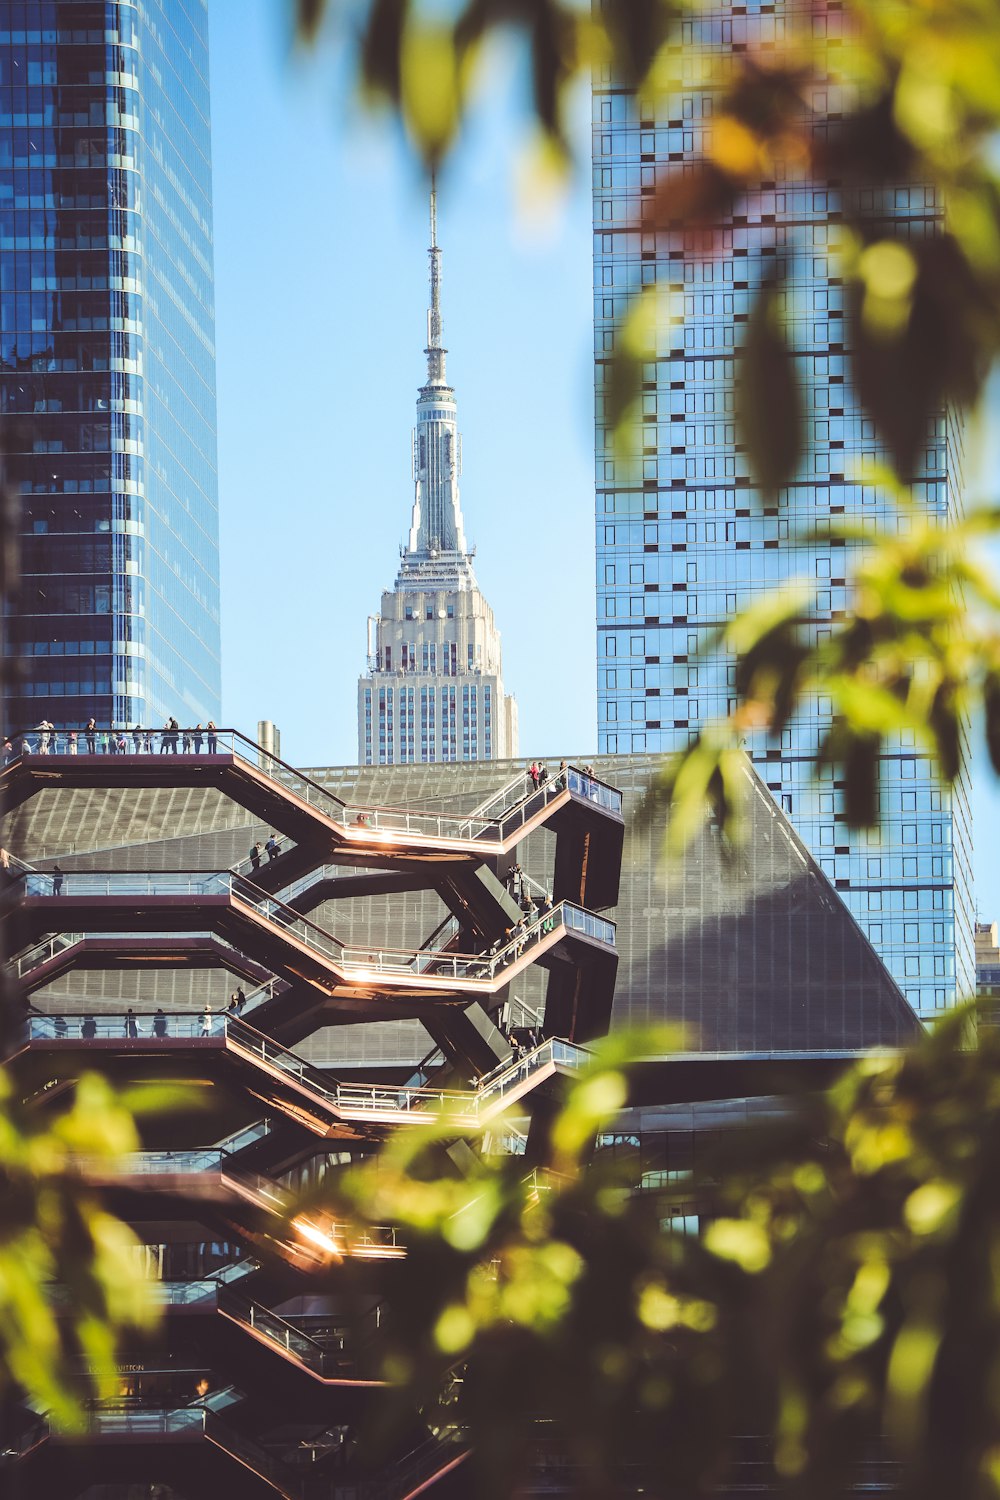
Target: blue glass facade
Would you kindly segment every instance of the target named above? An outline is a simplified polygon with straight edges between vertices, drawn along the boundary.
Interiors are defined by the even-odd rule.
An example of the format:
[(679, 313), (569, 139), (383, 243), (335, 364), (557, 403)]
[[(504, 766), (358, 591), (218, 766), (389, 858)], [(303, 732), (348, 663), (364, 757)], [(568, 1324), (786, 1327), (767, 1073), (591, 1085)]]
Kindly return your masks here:
[[(829, 252), (839, 205), (836, 193), (776, 176), (739, 213), (718, 224), (714, 254), (693, 237), (636, 227), (659, 171), (700, 156), (714, 101), (702, 83), (683, 84), (659, 105), (643, 104), (599, 73), (593, 92), (594, 264), (597, 455), (596, 484), (599, 746), (602, 753), (672, 750), (687, 744), (699, 725), (723, 717), (734, 702), (733, 663), (699, 654), (715, 630), (750, 600), (793, 574), (815, 579), (820, 633), (846, 608), (850, 549), (835, 544), (797, 550), (789, 540), (822, 518), (859, 517), (868, 528), (906, 527), (876, 487), (856, 482), (859, 460), (885, 458), (851, 388), (842, 291)], [(917, 744), (890, 745), (882, 764), (881, 829), (852, 836), (837, 819), (844, 793), (831, 768), (815, 778), (811, 766), (831, 709), (819, 698), (775, 741), (748, 745), (764, 779), (920, 1015), (931, 1015), (975, 990), (970, 828), (966, 786), (943, 791)], [(756, 289), (780, 256), (788, 258), (787, 311), (805, 397), (809, 450), (796, 479), (773, 505), (753, 490), (747, 458), (736, 437), (733, 389), (734, 365)], [(603, 420), (603, 384), (621, 315), (641, 285), (656, 285), (671, 298), (642, 377), (640, 459), (625, 465), (615, 454)], [(942, 517), (961, 505), (963, 438), (960, 418), (944, 411), (933, 422), (913, 490)], [(783, 4), (717, 5), (705, 15), (701, 40), (718, 57), (773, 40), (785, 23)], [(932, 188), (909, 185), (883, 199), (870, 192), (861, 209), (902, 238), (930, 233), (942, 210)], [(842, 24), (838, 12), (819, 8), (811, 23), (826, 28)]]
[(189, 723), (220, 717), (218, 526), (207, 0), (34, 0), (0, 4), (0, 388), (12, 477), (23, 489), (22, 592), (9, 624), (10, 653), (20, 675), (9, 698), (8, 723), (15, 728), (40, 721), (161, 724), (170, 713)]

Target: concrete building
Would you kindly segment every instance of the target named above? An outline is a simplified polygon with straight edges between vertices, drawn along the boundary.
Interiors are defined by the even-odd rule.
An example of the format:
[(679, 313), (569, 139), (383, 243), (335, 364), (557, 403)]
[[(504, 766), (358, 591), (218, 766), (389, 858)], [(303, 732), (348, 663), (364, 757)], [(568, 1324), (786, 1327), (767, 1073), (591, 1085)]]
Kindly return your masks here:
[(358, 754), (361, 764), (374, 765), (505, 759), (518, 753), (517, 702), (503, 687), (500, 637), (491, 609), (478, 586), (473, 567), (474, 552), (467, 547), (459, 493), (461, 446), (454, 389), (448, 385), (441, 319), (441, 253), (437, 242), (435, 189), (431, 187), (430, 308), (428, 313), (427, 380), (419, 391), (412, 454), (414, 493), (410, 529), (393, 589), (382, 594), (381, 613), (369, 620), (367, 671), (358, 686)]
[(173, 713), (188, 724), (220, 718), (220, 637), (212, 203), (207, 0), (165, 0), (108, 5), (85, 0), (0, 5), (0, 74), (5, 100), (0, 122), (0, 373), (8, 475), (23, 493), (20, 596), (7, 624), (9, 656), (7, 726), (14, 731), (45, 719), (64, 726), (160, 724)]
[[(831, 254), (831, 236), (841, 205), (837, 191), (785, 179), (781, 168), (729, 218), (705, 226), (706, 235), (652, 224), (646, 211), (661, 177), (699, 158), (713, 119), (713, 89), (689, 75), (658, 102), (639, 102), (602, 66), (593, 88), (593, 198), (596, 397), (596, 499), (599, 749), (607, 753), (669, 752), (685, 746), (701, 725), (724, 718), (734, 703), (734, 664), (702, 649), (734, 613), (794, 574), (815, 584), (814, 629), (820, 639), (846, 608), (851, 548), (833, 541), (802, 548), (792, 541), (824, 522), (853, 518), (867, 528), (906, 526), (883, 491), (858, 477), (858, 464), (886, 458), (852, 388), (844, 295)], [(929, 1017), (973, 992), (971, 833), (966, 784), (943, 790), (912, 733), (888, 745), (881, 764), (880, 828), (851, 835), (840, 821), (844, 791), (829, 765), (813, 776), (814, 757), (830, 723), (831, 704), (816, 698), (774, 742), (758, 737), (748, 747), (763, 781), (884, 959), (916, 1013)], [(733, 379), (754, 296), (781, 263), (785, 268), (785, 314), (804, 398), (807, 451), (793, 482), (774, 498), (757, 493), (735, 427)], [(659, 287), (684, 318), (661, 316), (643, 379), (635, 463), (622, 462), (603, 419), (605, 382), (620, 318), (642, 287)], [(713, 80), (724, 79), (727, 62), (768, 43), (786, 26), (813, 26), (818, 43), (848, 23), (846, 9), (808, 11), (780, 0), (773, 5), (715, 3), (684, 24), (689, 42), (709, 55)], [(912, 481), (913, 494), (934, 516), (954, 515), (962, 503), (963, 432), (959, 413), (944, 409), (932, 419)], [(889, 195), (866, 194), (871, 233), (904, 238), (933, 234), (945, 210), (932, 188), (903, 182)], [(825, 103), (837, 110), (836, 84)]]

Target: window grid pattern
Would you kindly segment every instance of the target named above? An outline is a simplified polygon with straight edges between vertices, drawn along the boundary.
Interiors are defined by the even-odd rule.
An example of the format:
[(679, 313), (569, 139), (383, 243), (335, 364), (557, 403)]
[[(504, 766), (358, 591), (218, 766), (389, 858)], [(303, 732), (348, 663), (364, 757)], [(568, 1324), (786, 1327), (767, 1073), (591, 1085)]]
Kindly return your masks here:
[[(791, 540), (822, 518), (858, 517), (869, 529), (906, 526), (875, 488), (855, 482), (859, 460), (885, 457), (851, 387), (842, 286), (830, 281), (830, 218), (839, 210), (837, 195), (775, 178), (739, 218), (719, 224), (716, 255), (699, 254), (694, 242), (633, 227), (658, 170), (698, 154), (712, 117), (713, 95), (692, 81), (647, 115), (600, 70), (593, 91), (594, 294), (597, 437), (596, 508), (599, 746), (602, 753), (666, 752), (687, 745), (701, 724), (724, 716), (735, 703), (734, 665), (700, 652), (732, 613), (794, 574), (815, 579), (820, 637), (846, 607), (852, 549), (838, 542), (806, 551)], [(844, 787), (831, 772), (815, 780), (811, 763), (830, 717), (830, 703), (816, 698), (777, 744), (761, 739), (747, 746), (771, 793), (797, 828), (919, 1014), (933, 1014), (975, 990), (970, 822), (966, 784), (943, 792), (912, 741), (890, 744), (882, 764), (881, 830), (851, 836), (840, 821)], [(754, 491), (746, 454), (737, 441), (732, 387), (735, 361), (756, 290), (779, 255), (788, 255), (787, 314), (804, 394), (809, 450), (796, 480), (772, 506)], [(663, 326), (643, 374), (638, 460), (626, 467), (616, 455), (603, 419), (604, 383), (620, 317), (642, 285), (667, 288), (685, 313), (682, 326)], [(961, 509), (964, 436), (959, 415), (946, 409), (931, 419), (913, 486), (917, 496), (940, 517)], [(702, 40), (718, 53), (767, 42), (785, 24), (784, 5), (718, 6), (705, 16)], [(933, 233), (943, 211), (931, 187), (907, 184), (880, 198), (871, 191), (861, 206), (884, 231), (905, 238)], [(814, 17), (823, 27), (842, 24), (835, 12)]]
[(30, 420), (10, 471), (23, 490), (24, 583), (18, 615), (9, 622), (10, 648), (22, 671), (9, 706), (10, 723), (101, 721), (159, 723), (171, 712), (192, 723), (220, 717), (218, 538), (207, 21), (205, 6), (158, 0), (140, 6), (84, 0), (36, 0), (31, 4), (0, 3), (0, 404), (5, 414)]

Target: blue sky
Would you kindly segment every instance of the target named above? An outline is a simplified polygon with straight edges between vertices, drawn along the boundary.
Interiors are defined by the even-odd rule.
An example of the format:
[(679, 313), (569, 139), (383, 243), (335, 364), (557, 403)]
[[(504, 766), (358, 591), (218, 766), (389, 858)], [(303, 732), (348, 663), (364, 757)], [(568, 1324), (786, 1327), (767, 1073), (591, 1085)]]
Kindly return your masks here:
[[(393, 129), (363, 122), (340, 85), (335, 63), (291, 56), (279, 0), (213, 0), (211, 13), (225, 720), (251, 733), (262, 716), (280, 725), (284, 758), (304, 766), (356, 760), (356, 684), (364, 665), (367, 618), (391, 583), (411, 504), (410, 441), (415, 396), (423, 374), (428, 243), (425, 182)], [(558, 214), (542, 221), (525, 213), (517, 185), (520, 149), (514, 64), (501, 57), (496, 102), (477, 119), (440, 185), (439, 236), (444, 252), (444, 330), (464, 441), (463, 507), (479, 578), (503, 632), (505, 679), (519, 701), (522, 748), (528, 755), (596, 750), (593, 549), (593, 424), (591, 250), (586, 97), (580, 99), (580, 167)], [(989, 767), (976, 755), (973, 798), (978, 907), (982, 917), (1000, 916), (1000, 862), (991, 856), (1000, 801)], [(995, 475), (999, 459), (994, 441), (984, 471)]]
[[(261, 716), (279, 724), (285, 757), (302, 765), (356, 760), (356, 690), (365, 663), (366, 622), (393, 581), (411, 506), (410, 434), (425, 364), (428, 235), (425, 182), (391, 129), (364, 124), (335, 91), (331, 67), (289, 58), (275, 0), (217, 0), (211, 11), (225, 719), (252, 732)], [(596, 750), (593, 544), (591, 247), (588, 177), (582, 172), (557, 224), (526, 226), (516, 209), (510, 120), (502, 106), (481, 121), (439, 187), (444, 331), (464, 442), (463, 506), (467, 538), (478, 547), (477, 574), (503, 634), (505, 677), (519, 701), (522, 746), (529, 754)]]

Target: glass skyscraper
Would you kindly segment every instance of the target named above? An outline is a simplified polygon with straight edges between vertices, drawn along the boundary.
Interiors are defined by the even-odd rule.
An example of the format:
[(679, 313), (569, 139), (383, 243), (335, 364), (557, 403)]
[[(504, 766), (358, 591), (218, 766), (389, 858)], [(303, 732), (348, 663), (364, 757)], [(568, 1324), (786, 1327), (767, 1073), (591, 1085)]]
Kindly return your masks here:
[(169, 714), (191, 723), (220, 717), (219, 595), (213, 263), (207, 0), (39, 0), (11, 3), (0, 5), (0, 347), (5, 440), (11, 478), (23, 489), (22, 590), (7, 627), (15, 681), (7, 704), (10, 728), (50, 721), (160, 725)]
[[(687, 744), (700, 724), (724, 717), (734, 700), (733, 664), (700, 652), (716, 629), (758, 594), (804, 572), (815, 580), (820, 633), (846, 608), (850, 549), (834, 544), (799, 550), (789, 540), (822, 518), (858, 517), (869, 528), (906, 526), (876, 487), (858, 482), (859, 460), (885, 457), (851, 387), (842, 287), (828, 276), (837, 193), (777, 176), (738, 215), (718, 224), (714, 255), (693, 237), (641, 229), (642, 199), (652, 194), (657, 174), (699, 156), (714, 103), (711, 91), (692, 81), (656, 105), (641, 104), (606, 73), (596, 76), (593, 96), (594, 266), (597, 453), (596, 485), (599, 744), (601, 752), (671, 751)], [(813, 759), (831, 711), (819, 698), (774, 742), (747, 745), (773, 796), (789, 816), (919, 1014), (929, 1016), (975, 990), (970, 832), (966, 787), (943, 790), (915, 742), (893, 743), (882, 760), (881, 829), (850, 836), (838, 817), (844, 794), (830, 767), (814, 778)], [(773, 504), (754, 491), (746, 455), (736, 438), (733, 390), (734, 365), (756, 291), (778, 257), (789, 258), (790, 335), (805, 393), (809, 450), (794, 483)], [(684, 320), (663, 318), (642, 377), (640, 459), (627, 465), (617, 458), (604, 422), (603, 390), (618, 318), (642, 285), (657, 285), (671, 292)], [(718, 4), (684, 27), (688, 38), (721, 55), (767, 44), (785, 24), (785, 4)], [(932, 424), (914, 485), (915, 495), (941, 517), (961, 507), (963, 434), (957, 414), (941, 411)], [(932, 233), (943, 209), (932, 188), (902, 184), (886, 199), (871, 190), (861, 208), (888, 233), (904, 238)], [(811, 16), (814, 27), (842, 25), (839, 13), (822, 7)]]

